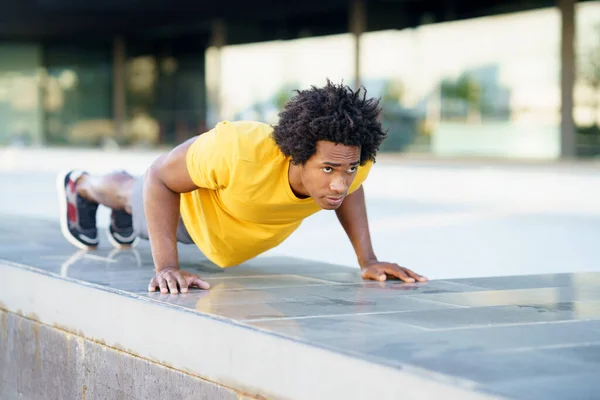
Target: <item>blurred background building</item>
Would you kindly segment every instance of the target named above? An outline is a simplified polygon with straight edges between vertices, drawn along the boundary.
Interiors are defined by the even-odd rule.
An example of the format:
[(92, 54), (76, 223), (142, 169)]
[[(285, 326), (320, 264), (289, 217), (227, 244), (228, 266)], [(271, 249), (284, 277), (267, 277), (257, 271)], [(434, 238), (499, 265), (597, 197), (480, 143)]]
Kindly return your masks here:
[(26, 0), (16, 1), (0, 0), (0, 146), (171, 146), (201, 132), (223, 119), (256, 119), (276, 124), (278, 111), (297, 89), (323, 85), (327, 78), (353, 86), (364, 85), (370, 95), (382, 97), (382, 120), (390, 135), (382, 150), (386, 152), (419, 153), (443, 156), (494, 157), (528, 159), (590, 158), (600, 156), (600, 1), (546, 0), (509, 1), (439, 0), (307, 0), (297, 3), (263, 0), (253, 2), (165, 0)]

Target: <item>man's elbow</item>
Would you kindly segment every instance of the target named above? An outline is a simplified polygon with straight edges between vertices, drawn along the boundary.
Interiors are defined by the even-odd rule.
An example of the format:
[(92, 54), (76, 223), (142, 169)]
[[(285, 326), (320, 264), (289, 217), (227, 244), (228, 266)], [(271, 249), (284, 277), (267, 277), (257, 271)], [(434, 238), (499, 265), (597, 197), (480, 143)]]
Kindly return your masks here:
[(152, 162), (152, 163), (146, 171), (144, 176), (145, 180), (148, 185), (155, 185), (157, 184), (168, 188), (168, 186), (163, 178), (165, 166), (166, 155), (162, 155)]

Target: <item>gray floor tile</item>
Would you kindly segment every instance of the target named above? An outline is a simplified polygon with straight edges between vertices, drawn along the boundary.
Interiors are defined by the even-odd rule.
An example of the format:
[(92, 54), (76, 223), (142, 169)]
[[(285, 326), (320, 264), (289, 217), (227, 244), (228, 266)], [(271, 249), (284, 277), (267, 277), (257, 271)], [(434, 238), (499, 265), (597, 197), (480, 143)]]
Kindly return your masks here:
[(533, 399), (588, 400), (598, 400), (600, 391), (600, 383), (598, 371), (589, 371), (585, 373), (576, 374), (569, 372), (563, 375), (553, 376), (533, 377), (529, 376), (523, 379), (513, 380), (489, 385), (488, 389), (494, 393), (520, 400)]
[(378, 312), (401, 311), (428, 310), (453, 307), (445, 304), (427, 302), (416, 299), (412, 299), (406, 296), (390, 301), (362, 300), (363, 299), (348, 300), (329, 298), (320, 298), (286, 302), (231, 305), (221, 305), (203, 301), (197, 301), (196, 310), (210, 314), (214, 314), (238, 320), (252, 320), (334, 315), (360, 314)]
[(538, 377), (555, 377), (567, 374), (576, 374), (589, 372), (589, 366), (583, 363), (566, 361), (557, 357), (542, 354), (533, 350), (526, 352), (494, 353), (469, 351), (463, 352), (455, 352), (444, 357), (433, 357), (413, 358), (410, 363), (417, 366), (441, 373), (453, 375), (481, 383), (490, 383)]
[(383, 319), (378, 319), (371, 315), (351, 315), (353, 316), (337, 317), (304, 318), (266, 321), (247, 322), (249, 325), (299, 339), (308, 340), (320, 341), (324, 339), (328, 341), (337, 340), (343, 341), (350, 338), (365, 337), (365, 332), (369, 332), (374, 335), (391, 334), (411, 334), (424, 332), (421, 328)]
[(221, 290), (228, 291), (233, 290), (256, 289), (263, 289), (285, 287), (304, 287), (314, 285), (318, 285), (327, 284), (328, 282), (318, 279), (297, 275), (288, 274), (284, 275), (269, 275), (237, 277), (234, 276), (225, 278), (213, 277), (203, 277), (211, 283), (211, 290), (216, 292)]
[(454, 282), (467, 285), (471, 285), (488, 289), (503, 290), (526, 289), (557, 287), (563, 287), (588, 285), (592, 285), (596, 286), (600, 285), (600, 273), (596, 272), (589, 272), (585, 273), (570, 273), (554, 274), (534, 275), (516, 276), (494, 277), (485, 277), (453, 280)]
[(477, 327), (489, 327), (497, 325), (534, 323), (541, 322), (550, 322), (576, 320), (600, 319), (600, 301), (598, 302), (586, 302), (556, 303), (527, 306), (501, 306), (461, 308), (379, 315), (375, 318), (390, 321), (395, 321), (435, 330), (442, 329)]
[(461, 352), (471, 351), (500, 353), (521, 351), (540, 350), (549, 347), (569, 344), (592, 343), (597, 342), (600, 335), (600, 321), (575, 321), (571, 322), (514, 325), (508, 326), (477, 328), (469, 328), (444, 331), (425, 331), (417, 334), (413, 333), (394, 333), (381, 335), (364, 333), (362, 337), (349, 338), (343, 342), (329, 341), (323, 338), (322, 343), (338, 347), (350, 348), (359, 353), (380, 359), (391, 364), (407, 362), (417, 358), (436, 357), (442, 360)]
[[(595, 287), (581, 286), (579, 287), (566, 287), (527, 289), (504, 290), (495, 290), (464, 293), (445, 293), (428, 295), (427, 299), (455, 305), (471, 307), (512, 305), (531, 305), (581, 301), (600, 301), (600, 286)], [(414, 297), (420, 297), (417, 293)]]
[(573, 345), (558, 347), (547, 348), (540, 350), (540, 353), (546, 354), (566, 360), (576, 361), (591, 364), (590, 369), (595, 370), (600, 374), (600, 335), (596, 344), (589, 344)]
[[(395, 301), (401, 296), (415, 294), (452, 293), (451, 289), (457, 289), (452, 285), (433, 281), (426, 284), (420, 284), (384, 283), (380, 286), (376, 284), (330, 284), (317, 282), (313, 285), (281, 287), (267, 287), (260, 289), (236, 289), (228, 284), (213, 280), (209, 280), (212, 286), (210, 291), (200, 295), (201, 301), (209, 301), (213, 304), (228, 305), (287, 302), (301, 301), (305, 302), (312, 301), (317, 302), (321, 301), (358, 302), (374, 302)], [(427, 301), (428, 297), (424, 296), (420, 300)], [(274, 279), (273, 285), (277, 285), (278, 280)], [(462, 292), (460, 286), (456, 292)], [(454, 307), (448, 304), (445, 308)], [(243, 278), (247, 281), (255, 279)], [(270, 278), (264, 277), (265, 282)]]

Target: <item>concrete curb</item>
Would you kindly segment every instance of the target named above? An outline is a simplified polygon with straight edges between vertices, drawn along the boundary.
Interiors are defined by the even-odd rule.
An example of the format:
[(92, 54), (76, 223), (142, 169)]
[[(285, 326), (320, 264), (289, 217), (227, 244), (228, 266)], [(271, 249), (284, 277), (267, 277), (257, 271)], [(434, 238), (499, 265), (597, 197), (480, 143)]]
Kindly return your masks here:
[(395, 399), (407, 397), (413, 399), (491, 399), (496, 397), (475, 391), (475, 383), (449, 377), (408, 366), (398, 369), (324, 349), (218, 317), (184, 310), (179, 307), (158, 302), (148, 298), (70, 279), (66, 279), (25, 266), (0, 261), (0, 308), (26, 317), (145, 359), (254, 396), (291, 399), (327, 399), (334, 398), (357, 399)]

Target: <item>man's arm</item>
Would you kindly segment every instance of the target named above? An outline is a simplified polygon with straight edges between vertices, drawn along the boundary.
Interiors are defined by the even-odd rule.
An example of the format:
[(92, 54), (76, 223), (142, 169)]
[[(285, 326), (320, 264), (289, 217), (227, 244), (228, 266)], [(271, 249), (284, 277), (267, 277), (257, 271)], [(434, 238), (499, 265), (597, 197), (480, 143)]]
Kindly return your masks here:
[(387, 279), (387, 275), (399, 278), (405, 282), (424, 281), (428, 279), (421, 276), (408, 269), (393, 263), (383, 262), (378, 261), (373, 249), (369, 230), (364, 191), (362, 184), (359, 188), (345, 198), (342, 204), (336, 211), (337, 216), (350, 240), (355, 251), (362, 273), (362, 278), (382, 281)]
[(186, 162), (186, 152), (197, 137), (193, 137), (157, 159), (148, 170), (145, 177), (144, 192), (144, 207), (152, 253), (156, 271), (156, 276), (150, 283), (149, 290), (153, 292), (158, 285), (164, 294), (170, 289), (171, 293), (178, 293), (178, 287), (183, 292), (187, 292), (188, 285), (196, 285), (202, 288), (209, 288), (207, 284), (195, 275), (179, 270), (176, 234), (180, 213), (180, 194), (197, 189), (188, 172)]
[(370, 235), (366, 210), (364, 190), (362, 184), (359, 188), (345, 198), (340, 206), (336, 211), (337, 217), (347, 234), (356, 253), (360, 267), (377, 261), (372, 245)]

